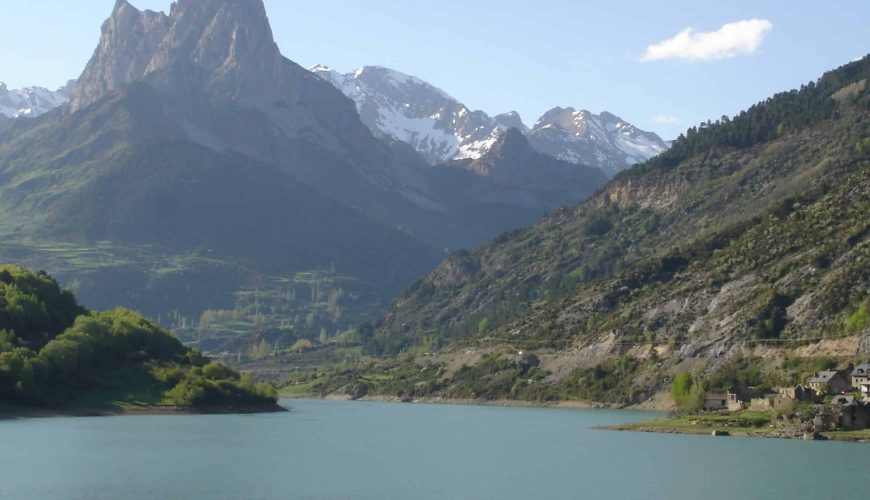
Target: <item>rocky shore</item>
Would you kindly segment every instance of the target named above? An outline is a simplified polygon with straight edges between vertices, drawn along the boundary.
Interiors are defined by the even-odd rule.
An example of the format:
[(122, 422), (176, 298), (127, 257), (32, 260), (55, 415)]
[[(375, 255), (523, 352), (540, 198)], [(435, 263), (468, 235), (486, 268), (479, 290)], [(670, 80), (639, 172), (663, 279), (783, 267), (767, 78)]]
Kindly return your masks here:
[(707, 426), (699, 426), (694, 428), (678, 426), (668, 426), (666, 421), (658, 421), (653, 424), (649, 423), (639, 423), (600, 427), (596, 429), (603, 430), (654, 433), (700, 435), (704, 435), (716, 437), (745, 437), (775, 439), (822, 440), (870, 443), (870, 433), (854, 433), (839, 431), (835, 431), (816, 433), (810, 433), (780, 428), (718, 428)]

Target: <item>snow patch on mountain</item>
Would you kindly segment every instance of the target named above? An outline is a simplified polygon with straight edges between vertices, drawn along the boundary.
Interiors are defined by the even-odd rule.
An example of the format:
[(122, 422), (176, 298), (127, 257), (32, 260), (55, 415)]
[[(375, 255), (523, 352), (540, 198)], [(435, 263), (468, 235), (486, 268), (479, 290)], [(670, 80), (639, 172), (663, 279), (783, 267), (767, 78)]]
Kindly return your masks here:
[[(346, 74), (342, 74), (324, 65), (317, 65), (309, 69), (332, 84), (355, 102), (362, 120), (375, 134), (385, 136), (408, 143), (430, 163), (435, 164), (455, 159), (480, 158), (508, 127), (480, 111), (472, 111), (442, 90), (416, 77), (387, 68), (376, 66), (366, 66)], [(518, 121), (518, 114), (506, 115)]]
[(20, 89), (8, 89), (5, 83), (0, 82), (0, 115), (10, 118), (34, 118), (64, 104), (69, 100), (74, 81), (71, 81), (66, 85), (55, 91), (40, 87), (28, 87)]
[(619, 171), (646, 160), (666, 150), (669, 146), (654, 133), (646, 132), (606, 111), (596, 115), (584, 110), (577, 111), (572, 108), (555, 108), (544, 115), (530, 130), (515, 111), (491, 117), (481, 111), (473, 111), (442, 90), (418, 78), (387, 68), (369, 65), (344, 75), (324, 65), (316, 65), (309, 70), (328, 81), (355, 102), (363, 122), (376, 134), (408, 143), (430, 163), (435, 164), (452, 160), (481, 158), (507, 129), (516, 128), (528, 137), (531, 144), (538, 151), (568, 162), (596, 167), (611, 176)]
[(527, 135), (534, 148), (542, 152), (573, 163), (579, 163), (598, 167), (611, 176), (630, 166), (647, 160), (668, 149), (669, 145), (654, 133), (644, 131), (610, 113), (606, 112), (596, 115), (588, 111), (557, 107), (544, 114), (535, 124)]

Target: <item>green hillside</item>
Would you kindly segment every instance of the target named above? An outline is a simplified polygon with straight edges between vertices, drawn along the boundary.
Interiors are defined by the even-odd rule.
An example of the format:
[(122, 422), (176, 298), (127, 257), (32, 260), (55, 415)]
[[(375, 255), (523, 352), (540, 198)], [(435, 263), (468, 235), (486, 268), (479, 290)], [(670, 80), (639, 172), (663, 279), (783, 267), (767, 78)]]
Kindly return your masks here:
[(198, 351), (186, 348), (172, 335), (137, 313), (121, 309), (104, 312), (89, 312), (79, 306), (71, 293), (61, 290), (56, 281), (44, 273), (33, 273), (13, 266), (0, 266), (0, 411), (33, 407), (67, 411), (110, 411), (180, 407), (198, 411), (270, 411), (279, 409), (272, 388), (221, 364), (211, 362)]
[(412, 286), (371, 330), (365, 346), (369, 353), (392, 353), (416, 344), (435, 348), (455, 339), (500, 337), (518, 345), (563, 347), (594, 343), (606, 337), (614, 341), (678, 345), (685, 355), (731, 350), (742, 339), (813, 338), (839, 333), (843, 319), (868, 301), (868, 176), (870, 132), (870, 58), (864, 57), (796, 90), (779, 94), (734, 117), (691, 129), (666, 153), (618, 176), (595, 196), (573, 208), (556, 211), (530, 229), (507, 234), (474, 251), (454, 254), (423, 280)]

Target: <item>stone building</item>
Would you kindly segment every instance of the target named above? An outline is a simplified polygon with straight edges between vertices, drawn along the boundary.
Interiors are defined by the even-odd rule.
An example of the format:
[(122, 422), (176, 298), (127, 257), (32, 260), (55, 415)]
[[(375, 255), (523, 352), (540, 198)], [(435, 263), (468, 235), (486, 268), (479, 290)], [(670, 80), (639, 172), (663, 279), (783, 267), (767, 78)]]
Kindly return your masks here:
[(729, 397), (724, 393), (710, 393), (706, 396), (706, 400), (704, 406), (704, 410), (709, 411), (715, 411), (727, 409)]
[(825, 371), (817, 372), (808, 382), (809, 387), (815, 391), (820, 396), (824, 396), (830, 394), (840, 394), (850, 389), (851, 385), (839, 371)]
[(856, 389), (861, 389), (862, 385), (870, 384), (870, 363), (864, 363), (859, 365), (854, 368), (851, 374), (851, 379), (852, 387)]

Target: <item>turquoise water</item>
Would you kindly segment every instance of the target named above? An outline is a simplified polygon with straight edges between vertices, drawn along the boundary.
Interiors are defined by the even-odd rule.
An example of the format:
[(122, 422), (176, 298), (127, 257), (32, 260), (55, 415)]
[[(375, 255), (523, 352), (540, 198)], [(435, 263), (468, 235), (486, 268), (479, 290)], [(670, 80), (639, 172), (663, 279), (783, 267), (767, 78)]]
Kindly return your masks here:
[(509, 499), (563, 498), (682, 499), (787, 498), (791, 499), (866, 498), (866, 481), (870, 468), (870, 445), (612, 432), (591, 430), (592, 426), (621, 423), (647, 418), (651, 415), (634, 412), (365, 403), (298, 400), (283, 402), (294, 410), (283, 414), (232, 416), (172, 416), (38, 419), (0, 422), (0, 498), (319, 498), (424, 499), (430, 498)]

